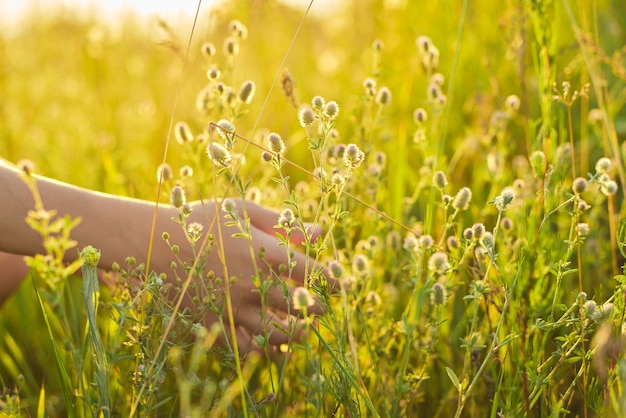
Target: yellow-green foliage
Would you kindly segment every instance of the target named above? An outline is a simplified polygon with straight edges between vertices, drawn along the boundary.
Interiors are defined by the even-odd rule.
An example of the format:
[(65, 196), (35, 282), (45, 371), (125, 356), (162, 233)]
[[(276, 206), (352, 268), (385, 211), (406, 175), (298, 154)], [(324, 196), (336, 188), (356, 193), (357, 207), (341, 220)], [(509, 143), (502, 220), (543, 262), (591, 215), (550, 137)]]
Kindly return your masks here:
[[(314, 1), (311, 14), (270, 1), (226, 2), (203, 10), (191, 35), (191, 21), (141, 20), (128, 15), (112, 23), (64, 10), (34, 12), (16, 30), (0, 33), (0, 155), (10, 160), (31, 159), (38, 173), (94, 190), (155, 200), (158, 171), (169, 139), (166, 160), (174, 172), (159, 200), (166, 201), (183, 165), (195, 173), (181, 182), (188, 199), (210, 198), (227, 190), (229, 178), (237, 179), (229, 195), (245, 194), (282, 211), (289, 200), (294, 211), (281, 217), (289, 231), (295, 219), (321, 223), (327, 230), (326, 248), (308, 248), (344, 284), (338, 297), (312, 286), (312, 291), (328, 301), (329, 312), (310, 328), (308, 338), (275, 364), (253, 357), (239, 367), (228, 350), (213, 347), (221, 328), (204, 328), (196, 315), (179, 316), (162, 352), (158, 350), (172, 310), (159, 291), (163, 272), (145, 272), (129, 258), (113, 268), (124, 277), (139, 277), (146, 283), (140, 292), (121, 279), (116, 289), (101, 296), (99, 309), (91, 305), (88, 325), (82, 314), (78, 280), (45, 292), (38, 306), (30, 279), (2, 309), (0, 325), (0, 413), (36, 415), (41, 395), (48, 415), (65, 416), (69, 402), (76, 406), (75, 416), (87, 416), (109, 404), (113, 416), (126, 415), (137, 406), (141, 414), (206, 416), (208, 410), (233, 416), (619, 416), (625, 413), (624, 277), (618, 274), (624, 265), (625, 222), (623, 218), (626, 56), (625, 5), (614, 1), (474, 1), (358, 0), (337, 2), (324, 11)], [(169, 127), (184, 121), (194, 137), (213, 130), (221, 118), (232, 122), (239, 137), (224, 134), (221, 143), (235, 142), (231, 161), (246, 160), (236, 175), (226, 163), (214, 183), (204, 143), (180, 144)], [(212, 65), (235, 94), (248, 79), (255, 85), (252, 103), (201, 112), (195, 104)], [(229, 60), (222, 48), (235, 18), (248, 28), (238, 55)], [(316, 95), (340, 106), (336, 120), (310, 103)], [(302, 104), (313, 106), (314, 126), (302, 127)], [(200, 52), (204, 42), (213, 42), (218, 53), (209, 59)], [(266, 143), (267, 133), (276, 131), (284, 142), (284, 155), (280, 142)], [(323, 163), (327, 176), (321, 181), (310, 175)], [(219, 310), (212, 299), (201, 299), (202, 309)], [(299, 288), (303, 312), (311, 295)], [(45, 269), (42, 257), (34, 259), (34, 269)], [(52, 360), (67, 373), (60, 381)], [(237, 378), (245, 377), (244, 396)], [(65, 389), (70, 380), (76, 392)]]

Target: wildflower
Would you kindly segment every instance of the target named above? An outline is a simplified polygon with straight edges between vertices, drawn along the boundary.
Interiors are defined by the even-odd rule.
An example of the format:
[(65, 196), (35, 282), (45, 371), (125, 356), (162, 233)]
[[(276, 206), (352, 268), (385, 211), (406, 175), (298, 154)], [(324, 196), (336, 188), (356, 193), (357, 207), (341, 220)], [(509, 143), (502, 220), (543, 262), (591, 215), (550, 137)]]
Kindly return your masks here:
[(173, 177), (173, 173), (172, 169), (170, 165), (166, 163), (163, 163), (158, 167), (157, 172), (157, 181), (168, 181), (172, 179)]
[(271, 153), (264, 151), (261, 155), (263, 161), (267, 162), (272, 161), (273, 156), (272, 155)]
[(309, 290), (304, 287), (296, 287), (293, 291), (292, 297), (292, 301), (294, 309), (302, 311), (306, 310), (309, 307), (314, 305), (314, 300)]
[(384, 106), (388, 105), (391, 101), (391, 91), (386, 87), (381, 87), (378, 92), (376, 96), (376, 103), (382, 106)]
[(616, 182), (612, 180), (603, 181), (600, 187), (600, 191), (606, 196), (610, 196), (614, 195), (617, 191), (618, 190), (618, 186)]
[(428, 267), (433, 273), (440, 275), (445, 274), (449, 270), (450, 266), (448, 261), (448, 257), (446, 253), (438, 251), (431, 255), (429, 260)]
[(206, 148), (207, 153), (209, 158), (213, 163), (213, 164), (225, 167), (229, 164), (231, 160), (231, 156), (229, 151), (222, 145), (216, 142), (211, 142)]
[(588, 300), (583, 304), (583, 308), (585, 313), (587, 317), (592, 317), (595, 313), (597, 306), (596, 302), (592, 300)]
[(590, 207), (590, 205), (585, 201), (581, 199), (578, 203), (578, 210), (581, 212), (583, 212), (589, 209)]
[(468, 241), (469, 241), (473, 240), (474, 236), (474, 230), (471, 228), (466, 228), (463, 232), (463, 238)]
[(432, 180), (433, 186), (439, 189), (443, 189), (448, 183), (444, 172), (442, 171), (438, 171), (434, 173)]
[(453, 200), (452, 196), (448, 194), (444, 194), (442, 197), (442, 202), (446, 208), (447, 207), (448, 207)]
[(458, 249), (459, 245), (457, 238), (454, 236), (452, 235), (447, 238), (447, 246), (450, 250), (454, 250)]
[(193, 176), (193, 169), (192, 167), (188, 165), (184, 165), (179, 171), (180, 177), (185, 178), (189, 178)]
[(338, 261), (335, 260), (331, 261), (328, 267), (330, 273), (333, 279), (340, 279), (344, 272), (343, 266), (338, 262)]
[(204, 55), (208, 58), (213, 56), (216, 54), (216, 50), (215, 46), (211, 43), (210, 42), (206, 42), (201, 46), (201, 50)]
[(422, 108), (417, 108), (414, 112), (413, 116), (414, 122), (418, 125), (420, 125), (427, 121), (427, 115), (428, 117), (426, 110)]
[(339, 111), (339, 107), (337, 103), (335, 101), (331, 101), (325, 104), (323, 112), (324, 114), (329, 120), (334, 120), (337, 116)]
[(365, 95), (369, 97), (371, 97), (375, 96), (376, 92), (376, 81), (372, 78), (366, 78), (363, 82), (363, 86), (365, 91)]
[(225, 119), (222, 119), (217, 122), (217, 131), (220, 136), (225, 139), (229, 139), (228, 138), (227, 134), (231, 134), (235, 132), (235, 128), (234, 126), (229, 120)]
[(429, 235), (422, 235), (419, 239), (419, 244), (421, 248), (426, 249), (430, 248), (434, 243), (434, 242), (433, 238)]
[(283, 210), (278, 219), (278, 226), (279, 226), (283, 228), (288, 229), (292, 228), (295, 222), (295, 217), (292, 210), (288, 208), (287, 208)]
[(174, 131), (176, 140), (180, 144), (188, 143), (189, 142), (193, 142), (194, 137), (188, 125), (184, 121), (179, 121), (175, 126)]
[(589, 224), (587, 223), (578, 223), (576, 226), (576, 231), (579, 237), (583, 237), (588, 235), (590, 231)]
[(379, 166), (384, 167), (386, 166), (386, 163), (387, 157), (385, 153), (381, 151), (380, 151), (375, 154), (375, 161)]
[(202, 233), (203, 229), (203, 225), (197, 222), (191, 222), (187, 227), (187, 232), (192, 236), (198, 236)]
[(515, 196), (513, 189), (507, 187), (503, 190), (501, 194), (494, 199), (494, 204), (498, 210), (501, 212), (506, 210), (514, 198)]
[(586, 189), (588, 184), (586, 179), (582, 177), (578, 177), (573, 181), (572, 188), (573, 192), (578, 195), (579, 194), (583, 193)]
[(356, 255), (353, 261), (353, 270), (358, 274), (363, 275), (367, 274), (367, 273), (369, 269), (368, 263), (369, 265), (368, 260), (366, 256), (361, 254), (357, 254), (359, 255)]
[(225, 55), (230, 56), (234, 56), (238, 54), (239, 52), (239, 45), (236, 39), (232, 37), (229, 37), (225, 39), (224, 44), (224, 51)]
[(170, 195), (170, 201), (173, 206), (180, 209), (186, 202), (185, 193), (183, 189), (179, 186), (176, 186), (172, 188)]
[(312, 125), (315, 120), (315, 116), (313, 112), (310, 108), (306, 107), (304, 107), (300, 110), (299, 115), (299, 121), (301, 126), (305, 128), (311, 125)]
[(224, 198), (221, 207), (224, 212), (229, 213), (233, 212), (236, 208), (236, 204), (234, 200), (230, 198)]
[(365, 159), (365, 154), (360, 150), (356, 144), (350, 144), (346, 146), (345, 151), (343, 157), (345, 165), (350, 168), (358, 168)]
[(221, 75), (220, 71), (217, 67), (213, 66), (207, 70), (207, 78), (212, 81), (213, 81), (217, 80), (220, 76)]
[(325, 100), (320, 96), (316, 96), (312, 99), (312, 103), (313, 109), (318, 110), (322, 110), (325, 104)]
[(596, 162), (595, 169), (598, 174), (606, 173), (611, 169), (612, 165), (612, 163), (610, 159), (605, 157), (602, 157)]
[(416, 237), (412, 234), (410, 234), (405, 237), (403, 244), (403, 248), (409, 252), (412, 253), (416, 251), (419, 247), (419, 242)]
[(471, 190), (466, 187), (462, 187), (456, 195), (452, 203), (452, 207), (457, 210), (466, 210), (469, 208), (469, 204), (471, 200), (472, 194)]
[(273, 152), (277, 154), (281, 154), (285, 152), (285, 147), (284, 142), (279, 134), (273, 132), (268, 135), (268, 136), (267, 140), (269, 145), (269, 149)]
[(439, 281), (433, 284), (431, 292), (431, 303), (435, 305), (444, 305), (447, 300), (447, 293), (445, 288)]
[(384, 48), (384, 44), (382, 40), (378, 39), (375, 39), (372, 43), (372, 48), (376, 51), (380, 51)]
[(475, 239), (480, 240), (483, 236), (485, 232), (485, 228), (484, 224), (480, 223), (475, 223), (472, 227), (473, 232), (474, 236)]
[(240, 101), (246, 104), (250, 104), (254, 96), (255, 90), (255, 83), (249, 79), (248, 81), (244, 82), (241, 87), (238, 93), (238, 97)]
[(482, 246), (486, 248), (493, 248), (494, 244), (495, 244), (494, 237), (492, 233), (488, 231), (485, 231), (480, 241), (481, 241)]
[(514, 225), (512, 220), (511, 219), (507, 217), (503, 217), (500, 224), (503, 230), (503, 231), (508, 232), (512, 230), (513, 230)]

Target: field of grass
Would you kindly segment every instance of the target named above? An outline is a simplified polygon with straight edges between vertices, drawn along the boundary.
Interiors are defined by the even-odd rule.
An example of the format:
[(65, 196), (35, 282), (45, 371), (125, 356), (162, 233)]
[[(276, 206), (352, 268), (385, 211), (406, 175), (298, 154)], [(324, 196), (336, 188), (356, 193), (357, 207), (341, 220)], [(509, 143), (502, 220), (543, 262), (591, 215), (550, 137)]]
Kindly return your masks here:
[[(175, 184), (183, 186), (188, 199), (247, 198), (325, 228), (321, 240), (298, 247), (328, 269), (338, 285), (331, 290), (312, 268), (306, 285), (327, 311), (315, 319), (298, 309), (307, 336), (282, 348), (283, 354), (270, 360), (267, 334), (254, 336), (265, 355), (250, 354), (238, 362), (236, 344), (217, 345), (219, 334), (231, 335), (228, 323), (204, 326), (204, 313), (226, 309), (219, 272), (189, 272), (189, 279), (214, 291), (197, 301), (197, 312), (178, 312), (160, 290), (163, 272), (147, 272), (132, 262), (133, 253), (116, 267), (118, 286), (93, 301), (95, 269), (87, 263), (80, 277), (56, 277), (42, 265), (0, 310), (0, 414), (11, 416), (234, 416), (617, 417), (626, 415), (626, 252), (625, 171), (626, 145), (626, 3), (613, 0), (346, 1), (335, 10), (308, 13), (271, 1), (229, 1), (218, 7), (204, 6), (192, 31), (192, 22), (125, 17), (111, 23), (67, 10), (33, 11), (17, 30), (0, 32), (0, 156), (11, 161), (30, 159), (40, 174), (93, 190), (150, 200), (168, 203)], [(222, 166), (206, 156), (212, 143), (233, 157)], [(157, 173), (164, 157), (174, 176), (159, 187)], [(257, 277), (260, 295), (280, 280)], [(285, 149), (267, 139), (271, 131), (281, 135)], [(141, 292), (128, 283), (128, 277), (142, 280)], [(291, 269), (285, 265), (276, 276), (285, 276)]]

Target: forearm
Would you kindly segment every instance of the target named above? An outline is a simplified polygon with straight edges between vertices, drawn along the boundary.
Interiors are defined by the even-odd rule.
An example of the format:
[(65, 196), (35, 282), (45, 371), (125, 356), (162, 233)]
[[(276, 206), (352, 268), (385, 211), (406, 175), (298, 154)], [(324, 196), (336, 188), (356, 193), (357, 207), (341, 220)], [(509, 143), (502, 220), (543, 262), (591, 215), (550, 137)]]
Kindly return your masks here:
[[(92, 245), (102, 251), (100, 266), (108, 269), (114, 261), (122, 262), (126, 256), (132, 255), (145, 262), (154, 212), (154, 204), (144, 201), (107, 195), (82, 189), (41, 177), (36, 177), (36, 182), (44, 208), (48, 210), (55, 210), (58, 216), (68, 215), (73, 218), (81, 218), (80, 224), (72, 231), (71, 238), (77, 242), (79, 249), (86, 245)], [(41, 236), (27, 225), (25, 221), (29, 210), (34, 210), (35, 201), (31, 191), (16, 169), (0, 163), (0, 214), (0, 251), (24, 255), (32, 255), (43, 251)], [(167, 205), (159, 209), (157, 227), (162, 230), (170, 223), (169, 219), (177, 213)], [(155, 236), (155, 245), (165, 245), (160, 238), (161, 231), (157, 230)], [(78, 252), (72, 250), (67, 253), (68, 260), (75, 259)]]

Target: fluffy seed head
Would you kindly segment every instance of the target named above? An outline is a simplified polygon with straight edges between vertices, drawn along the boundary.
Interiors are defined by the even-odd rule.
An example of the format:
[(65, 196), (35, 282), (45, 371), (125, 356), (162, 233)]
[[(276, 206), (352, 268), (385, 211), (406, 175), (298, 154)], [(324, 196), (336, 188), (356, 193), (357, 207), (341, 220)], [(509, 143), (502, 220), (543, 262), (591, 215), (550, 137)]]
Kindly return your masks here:
[(530, 156), (529, 160), (532, 167), (534, 171), (536, 177), (542, 177), (545, 173), (545, 169), (546, 159), (545, 155), (542, 151), (538, 150), (533, 152)]
[(388, 105), (391, 101), (392, 96), (390, 91), (389, 88), (385, 87), (381, 87), (378, 91), (377, 95), (375, 100), (378, 105), (384, 106)]
[(201, 52), (208, 58), (213, 56), (216, 54), (216, 50), (215, 45), (209, 42), (205, 42), (201, 47)]
[(417, 108), (414, 112), (413, 116), (414, 122), (418, 125), (420, 125), (427, 121), (427, 115), (428, 117), (426, 110), (422, 108)]
[(235, 132), (235, 127), (229, 120), (225, 119), (222, 119), (217, 122), (217, 132), (222, 138), (227, 139), (229, 133), (230, 134), (231, 134)]
[(600, 187), (600, 191), (606, 196), (611, 196), (617, 193), (618, 189), (618, 186), (616, 182), (612, 180), (608, 180), (604, 182), (603, 182)]
[(520, 98), (515, 95), (511, 95), (506, 98), (505, 103), (505, 110), (510, 113), (513, 113), (519, 110), (521, 103)]
[(508, 187), (503, 190), (501, 194), (494, 199), (494, 203), (498, 211), (502, 211), (506, 210), (513, 200), (515, 196), (513, 188)]
[(485, 233), (485, 228), (484, 224), (480, 223), (475, 223), (472, 227), (474, 238), (478, 240), (482, 239)]
[(435, 305), (444, 305), (447, 300), (447, 293), (445, 287), (441, 283), (437, 282), (433, 284), (431, 292), (431, 302)]
[(474, 236), (474, 230), (471, 228), (466, 228), (463, 232), (463, 238), (468, 241), (473, 240)]
[(314, 300), (309, 290), (304, 287), (296, 287), (293, 291), (292, 297), (292, 301), (294, 309), (301, 311), (305, 310), (309, 307), (314, 305)]
[(329, 120), (333, 120), (337, 117), (339, 112), (339, 108), (338, 104), (334, 101), (331, 101), (325, 104), (324, 108), (323, 113)]
[(161, 181), (165, 182), (173, 179), (173, 173), (172, 169), (170, 165), (166, 163), (163, 163), (158, 167), (157, 172), (157, 181)]
[(331, 261), (328, 267), (329, 271), (331, 275), (334, 279), (340, 279), (344, 272), (344, 268), (343, 267), (338, 261), (334, 260), (332, 261)]
[(284, 153), (285, 149), (285, 147), (284, 142), (279, 134), (273, 132), (269, 134), (267, 139), (269, 147), (270, 150), (275, 153), (280, 154)]
[(438, 171), (434, 173), (432, 181), (434, 187), (438, 188), (439, 189), (443, 189), (448, 183), (444, 172), (442, 171)]
[(459, 243), (456, 237), (452, 235), (447, 238), (447, 246), (450, 250), (454, 250), (458, 249), (459, 245)]
[(372, 43), (372, 48), (376, 51), (380, 51), (384, 48), (384, 44), (382, 40), (378, 39), (375, 39)]
[(230, 56), (234, 56), (238, 54), (239, 52), (239, 44), (236, 39), (232, 37), (229, 37), (225, 39), (224, 44), (224, 51), (225, 55)]
[(234, 20), (229, 23), (229, 28), (231, 32), (232, 36), (236, 37), (237, 39), (244, 40), (247, 38), (247, 27), (238, 20)]
[(239, 90), (238, 95), (238, 99), (245, 104), (249, 104), (252, 100), (254, 96), (255, 92), (255, 84), (252, 80), (248, 80), (243, 83)]
[(207, 70), (207, 78), (212, 81), (218, 80), (221, 74), (220, 70), (216, 67), (214, 65)]
[(572, 189), (575, 194), (581, 194), (586, 190), (588, 183), (586, 179), (582, 177), (579, 177), (574, 180), (572, 185)]
[(179, 173), (181, 178), (189, 178), (193, 176), (193, 169), (192, 167), (188, 165), (184, 165), (184, 166), (180, 168)]
[(356, 144), (350, 144), (346, 146), (345, 151), (343, 157), (345, 165), (350, 168), (358, 168), (365, 159), (365, 154), (360, 150)]
[(448, 271), (450, 267), (447, 254), (443, 252), (436, 252), (432, 254), (429, 260), (428, 266), (431, 271), (436, 274), (441, 275), (445, 274)]
[(587, 236), (588, 235), (590, 231), (589, 224), (587, 223), (578, 223), (576, 226), (576, 230), (579, 237)]
[(353, 269), (355, 273), (360, 274), (365, 274), (368, 272), (369, 268), (369, 262), (366, 256), (362, 254), (357, 254), (359, 255), (356, 255), (353, 261)]
[(322, 110), (325, 104), (325, 99), (320, 96), (314, 96), (311, 102), (313, 109), (318, 110)]
[(421, 54), (425, 54), (429, 52), (429, 50), (433, 45), (431, 39), (427, 36), (419, 36), (416, 40), (416, 44), (418, 48), (418, 50)]
[(612, 163), (610, 159), (605, 157), (601, 157), (596, 163), (595, 168), (597, 173), (606, 173), (611, 169), (612, 165)]
[(469, 208), (469, 204), (471, 200), (472, 194), (471, 190), (467, 187), (462, 187), (456, 195), (452, 203), (452, 207), (457, 210), (466, 210)]
[(181, 186), (176, 186), (172, 188), (170, 195), (170, 202), (173, 206), (177, 208), (181, 208), (185, 205), (186, 201), (185, 193)]
[(210, 160), (216, 165), (224, 167), (228, 166), (231, 160), (231, 156), (229, 151), (222, 145), (216, 142), (211, 142), (206, 148), (207, 154)]
[(304, 107), (300, 110), (299, 115), (299, 121), (301, 126), (306, 128), (307, 127), (311, 125), (312, 125), (315, 120), (315, 116), (312, 110), (308, 107)]
[(507, 232), (512, 231), (514, 227), (514, 223), (513, 222), (510, 218), (506, 217), (503, 217), (500, 224), (502, 228), (503, 231)]
[(180, 144), (188, 143), (189, 142), (193, 142), (194, 137), (188, 125), (184, 121), (179, 121), (175, 126), (174, 130), (176, 141)]
[(224, 212), (229, 213), (235, 210), (236, 206), (235, 202), (233, 199), (229, 198), (225, 198), (222, 203), (221, 207)]

